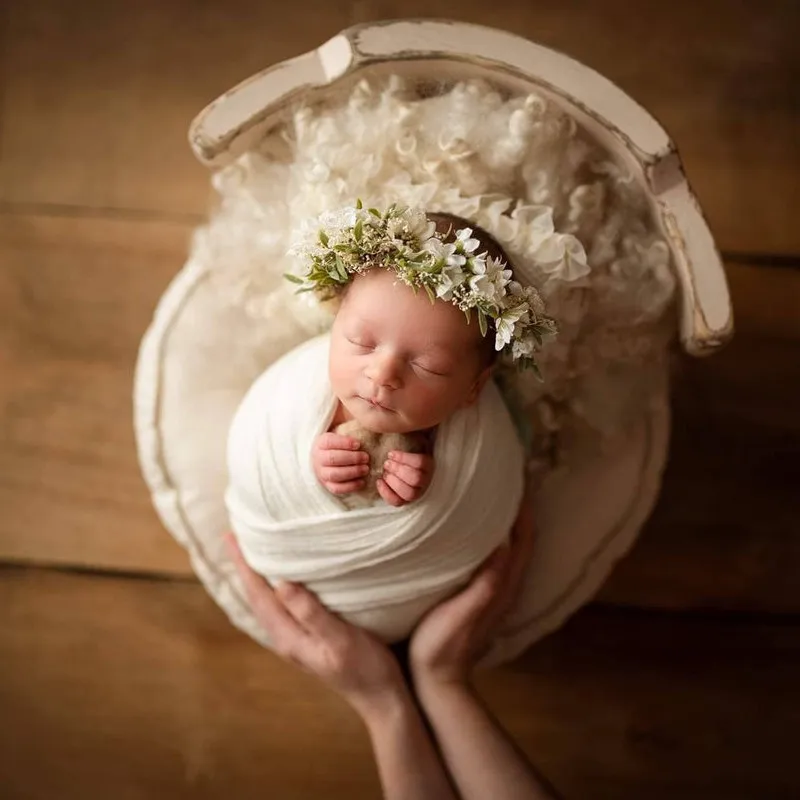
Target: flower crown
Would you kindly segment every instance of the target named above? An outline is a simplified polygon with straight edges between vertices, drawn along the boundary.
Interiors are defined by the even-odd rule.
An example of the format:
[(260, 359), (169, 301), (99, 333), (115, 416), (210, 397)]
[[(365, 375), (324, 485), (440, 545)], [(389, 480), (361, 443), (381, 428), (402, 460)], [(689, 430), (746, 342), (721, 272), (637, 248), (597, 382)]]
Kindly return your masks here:
[(332, 299), (357, 275), (376, 267), (393, 270), (401, 281), (413, 289), (424, 288), (433, 303), (437, 299), (453, 303), (464, 312), (469, 323), (472, 310), (476, 311), (481, 334), (486, 337), (491, 320), (495, 333), (495, 349), (508, 356), (521, 367), (531, 367), (538, 373), (535, 356), (545, 338), (557, 333), (556, 321), (545, 315), (544, 303), (537, 289), (514, 282), (506, 263), (483, 252), (476, 253), (480, 243), (469, 227), (456, 230), (454, 242), (445, 243), (446, 235), (437, 232), (435, 223), (428, 219), (424, 210), (394, 204), (383, 212), (373, 208), (364, 209), (359, 199), (356, 206), (323, 214), (307, 226), (303, 236), (288, 252), (305, 263), (306, 271), (302, 276), (286, 274), (286, 278), (300, 285), (299, 292), (313, 291), (322, 300)]

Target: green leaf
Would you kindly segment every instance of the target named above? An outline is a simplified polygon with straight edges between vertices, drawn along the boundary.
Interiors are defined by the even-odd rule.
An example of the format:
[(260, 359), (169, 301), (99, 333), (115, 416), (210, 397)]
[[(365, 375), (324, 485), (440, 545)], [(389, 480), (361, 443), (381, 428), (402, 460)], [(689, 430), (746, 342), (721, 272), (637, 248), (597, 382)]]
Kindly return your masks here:
[(431, 287), (427, 284), (423, 284), (426, 291), (431, 301), (431, 303), (435, 303), (436, 298), (434, 293)]
[(486, 318), (486, 316), (482, 309), (478, 309), (478, 318), (481, 335), (485, 337), (487, 333), (488, 329)]
[(356, 208), (357, 210), (361, 210), (363, 207), (362, 201), (359, 197), (356, 202)]
[(360, 218), (356, 223), (354, 227), (354, 237), (356, 242), (360, 242), (362, 237), (363, 227), (363, 222)]
[(327, 247), (329, 243), (329, 240), (327, 235), (324, 230), (320, 230), (319, 235), (319, 239), (321, 244), (325, 247)]
[(294, 283), (299, 284), (303, 284), (304, 280), (293, 274), (289, 273), (284, 273), (283, 277), (288, 280)]
[(348, 274), (344, 264), (341, 258), (337, 252), (335, 255), (335, 263), (336, 269), (338, 273), (342, 280), (346, 282), (348, 279)]
[(469, 307), (464, 309), (463, 310), (468, 324), (470, 324), (471, 320), (471, 310)]
[(379, 219), (381, 218), (381, 214), (380, 213), (377, 209), (373, 208), (368, 208), (368, 212)]

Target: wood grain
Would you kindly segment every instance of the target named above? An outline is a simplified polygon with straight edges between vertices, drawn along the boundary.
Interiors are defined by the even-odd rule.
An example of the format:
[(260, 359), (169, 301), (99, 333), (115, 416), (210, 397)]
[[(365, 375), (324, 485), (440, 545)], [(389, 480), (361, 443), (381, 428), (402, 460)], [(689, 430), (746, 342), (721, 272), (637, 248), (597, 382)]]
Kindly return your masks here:
[(0, 501), (0, 557), (131, 569), (188, 572), (185, 553), (162, 531), (139, 472), (132, 423), (132, 379), (139, 342), (151, 318), (157, 300), (184, 257), (189, 230), (183, 225), (160, 222), (0, 215)]
[[(0, 605), (5, 611), (0, 633), (0, 716), (0, 784), (7, 800), (122, 798), (126, 800), (232, 797), (323, 798), (378, 798), (379, 789), (367, 739), (361, 725), (344, 703), (302, 672), (281, 662), (232, 628), (197, 585), (8, 569), (0, 571)], [(800, 789), (794, 742), (800, 718), (800, 630), (794, 625), (591, 611), (511, 665), (479, 676), (478, 687), (486, 702), (527, 753), (567, 797), (610, 800), (763, 800), (796, 797)]]
[(206, 212), (209, 194), (208, 173), (192, 157), (186, 138), (190, 120), (208, 103), (240, 81), (274, 63), (312, 49), (351, 23), (346, 1), (313, 0), (282, 6), (278, 14), (274, 5), (254, 0), (234, 0), (230, 3), (183, 0), (88, 0), (67, 4), (54, 0), (8, 3), (4, 45), (7, 70), (2, 102), (2, 157), (0, 161), (0, 199), (8, 203), (140, 210), (182, 216)]
[(6, 80), (0, 100), (0, 201), (10, 204), (126, 209), (182, 216), (204, 214), (208, 203), (208, 174), (191, 158), (185, 136), (189, 122), (203, 106), (241, 80), (274, 63), (313, 48), (352, 22), (397, 17), (449, 17), (503, 28), (571, 54), (609, 77), (660, 118), (677, 142), (721, 247), (727, 251), (800, 254), (800, 231), (794, 223), (800, 207), (797, 175), (800, 171), (800, 116), (796, 88), (800, 70), (800, 55), (794, 44), (800, 23), (800, 7), (791, 0), (765, 0), (760, 4), (729, 3), (724, 0), (672, 4), (650, 1), (631, 6), (630, 0), (522, 3), (439, 0), (364, 0), (286, 4), (277, 15), (271, 5), (248, 0), (195, 3), (188, 0), (121, 0), (112, 4), (91, 0), (69, 5), (54, 0), (8, 2), (3, 44)]

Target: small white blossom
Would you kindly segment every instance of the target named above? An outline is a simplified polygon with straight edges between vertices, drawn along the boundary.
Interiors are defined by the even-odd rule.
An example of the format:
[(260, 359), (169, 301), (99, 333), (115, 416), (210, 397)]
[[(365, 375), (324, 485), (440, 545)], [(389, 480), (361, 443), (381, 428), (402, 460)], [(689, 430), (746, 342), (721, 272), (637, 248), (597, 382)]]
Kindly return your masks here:
[(525, 307), (521, 305), (503, 311), (495, 320), (496, 333), (495, 344), (495, 349), (499, 351), (509, 344), (512, 338), (515, 326), (517, 322), (525, 312)]
[(408, 233), (412, 236), (421, 241), (429, 240), (435, 233), (436, 227), (434, 222), (429, 221), (424, 211), (420, 209), (407, 209), (403, 215)]
[(465, 282), (467, 278), (466, 274), (459, 268), (445, 267), (440, 274), (440, 281), (436, 289), (436, 296), (443, 300), (448, 301), (452, 300), (454, 290)]
[(473, 229), (469, 228), (464, 228), (457, 231), (456, 236), (457, 241), (465, 253), (472, 253), (479, 247), (480, 243), (477, 238), (472, 238)]
[(423, 250), (431, 253), (436, 261), (444, 261), (446, 265), (450, 267), (461, 266), (465, 263), (466, 259), (455, 252), (455, 244), (443, 242), (437, 238), (433, 237), (428, 239), (423, 246)]

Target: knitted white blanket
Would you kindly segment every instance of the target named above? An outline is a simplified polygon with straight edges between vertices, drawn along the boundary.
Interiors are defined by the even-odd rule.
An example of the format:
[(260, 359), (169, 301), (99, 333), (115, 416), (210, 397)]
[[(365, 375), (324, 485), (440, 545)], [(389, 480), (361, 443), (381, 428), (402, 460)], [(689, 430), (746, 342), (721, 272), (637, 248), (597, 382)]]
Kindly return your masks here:
[(328, 334), (309, 341), (284, 356), (257, 379), (238, 408), (228, 436), (229, 485), (225, 497), (232, 527), (251, 567), (272, 581), (282, 579), (305, 583), (330, 608), (391, 642), (406, 637), (427, 610), (466, 582), (474, 570), (505, 538), (514, 520), (523, 491), (523, 454), (513, 424), (497, 388), (490, 381), (475, 404), (459, 411), (438, 427), (434, 451), (435, 469), (431, 485), (422, 499), (397, 509), (381, 501), (369, 508), (350, 511), (319, 484), (312, 470), (311, 455), (314, 439), (328, 428), (337, 405), (328, 381)]

